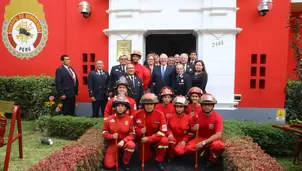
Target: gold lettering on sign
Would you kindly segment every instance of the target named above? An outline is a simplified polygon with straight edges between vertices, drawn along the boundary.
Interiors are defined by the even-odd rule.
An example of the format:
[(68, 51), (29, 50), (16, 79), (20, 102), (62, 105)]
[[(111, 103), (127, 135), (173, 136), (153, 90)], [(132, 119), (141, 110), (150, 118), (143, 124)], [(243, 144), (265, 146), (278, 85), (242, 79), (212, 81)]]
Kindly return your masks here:
[(117, 60), (119, 60), (119, 58), (121, 55), (125, 55), (129, 58), (127, 59), (130, 60), (131, 48), (132, 43), (131, 40), (117, 40)]
[(223, 40), (220, 40), (212, 43), (212, 47), (217, 47), (225, 45), (224, 44)]

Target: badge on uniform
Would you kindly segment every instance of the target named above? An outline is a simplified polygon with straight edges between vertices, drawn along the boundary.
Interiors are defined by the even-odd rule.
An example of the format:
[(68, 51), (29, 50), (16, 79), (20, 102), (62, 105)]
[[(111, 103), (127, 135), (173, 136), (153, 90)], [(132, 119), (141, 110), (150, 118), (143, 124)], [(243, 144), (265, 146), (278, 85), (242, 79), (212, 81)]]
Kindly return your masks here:
[(113, 119), (111, 119), (110, 122), (115, 122), (115, 120)]
[(181, 81), (182, 82), (184, 82), (183, 78)]
[(160, 124), (160, 122), (158, 121), (154, 121), (154, 124)]
[(168, 125), (164, 124), (162, 126), (162, 131), (167, 131), (167, 126)]
[(119, 69), (115, 69), (115, 71), (119, 71)]
[(125, 121), (125, 125), (127, 126), (128, 125), (128, 121)]
[(214, 129), (214, 124), (209, 124), (209, 128), (210, 130)]
[(138, 119), (137, 121), (136, 119), (136, 123), (142, 123), (142, 121)]

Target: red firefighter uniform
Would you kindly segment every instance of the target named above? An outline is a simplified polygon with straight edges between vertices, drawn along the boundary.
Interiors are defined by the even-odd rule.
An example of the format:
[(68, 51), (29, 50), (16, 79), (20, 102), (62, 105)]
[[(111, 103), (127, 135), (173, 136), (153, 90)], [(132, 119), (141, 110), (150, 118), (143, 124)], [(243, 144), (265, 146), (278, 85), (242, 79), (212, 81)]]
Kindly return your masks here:
[[(105, 108), (104, 115), (104, 120), (105, 120), (114, 113), (114, 108), (112, 108), (112, 104), (114, 100), (114, 98), (111, 98), (107, 103)], [(130, 116), (132, 116), (132, 112), (133, 114), (136, 109), (137, 109), (135, 100), (132, 98), (128, 96), (126, 96), (126, 97), (130, 104), (130, 111), (128, 111), (126, 112), (130, 114)]]
[(149, 69), (142, 65), (138, 63), (136, 65), (133, 61), (132, 64), (133, 64), (135, 68), (135, 72), (138, 77), (142, 80), (143, 88), (146, 91), (148, 89), (151, 79), (151, 73)]
[(155, 108), (157, 110), (161, 111), (165, 116), (167, 119), (167, 115), (170, 114), (174, 113), (175, 111), (173, 104), (169, 103), (171, 104), (165, 105), (161, 103), (162, 104), (157, 104)]
[(113, 135), (114, 133), (118, 133), (118, 138), (117, 142), (120, 142), (122, 139), (125, 143), (125, 144), (123, 148), (124, 152), (123, 159), (124, 164), (129, 164), (129, 160), (130, 160), (135, 148), (135, 144), (133, 141), (135, 138), (135, 133), (133, 125), (133, 119), (128, 115), (124, 115), (120, 117), (115, 114), (110, 116), (104, 121), (103, 134), (104, 138), (109, 141), (108, 142), (108, 147), (106, 151), (105, 159), (104, 160), (104, 164), (106, 168), (111, 168), (115, 166), (116, 164), (116, 149), (117, 149)]
[(190, 119), (191, 123), (190, 121), (190, 126), (192, 127), (196, 124), (197, 120), (197, 116), (199, 112), (200, 114), (202, 111), (201, 105), (200, 104), (196, 106), (193, 104), (189, 104), (186, 110), (186, 113), (189, 115)]
[[(205, 115), (203, 112), (199, 113), (198, 118), (199, 129), (198, 136), (198, 140), (197, 138), (198, 143), (203, 141), (207, 139), (213, 135), (218, 132), (222, 132), (223, 130), (223, 122), (222, 118), (217, 112), (213, 111), (210, 115)], [(224, 144), (220, 139), (208, 144), (206, 144), (206, 148), (209, 148), (211, 152), (209, 159), (212, 163), (216, 163), (216, 158), (221, 155), (221, 154), (224, 149)], [(186, 150), (187, 148), (187, 152), (195, 152), (196, 150), (196, 138), (192, 139), (187, 145)]]
[(169, 157), (173, 158), (175, 154), (178, 155), (182, 155), (186, 152), (185, 147), (184, 147), (180, 144), (178, 144), (182, 141), (185, 141), (186, 143), (193, 138), (193, 134), (189, 132), (190, 126), (190, 117), (186, 114), (184, 112), (184, 114), (180, 116), (175, 113), (173, 113), (168, 115), (167, 120), (168, 128), (167, 135), (168, 137), (171, 133), (173, 136), (173, 137), (172, 141), (169, 141), (169, 147), (168, 151)]
[(142, 160), (142, 144), (139, 139), (143, 137), (142, 132), (142, 128), (146, 127), (146, 131), (145, 136), (148, 137), (148, 142), (144, 144), (144, 155), (145, 153), (144, 160), (146, 161), (150, 160), (152, 156), (151, 148), (151, 144), (155, 144), (156, 152), (156, 156), (155, 160), (158, 162), (163, 162), (167, 148), (168, 148), (168, 140), (166, 136), (167, 128), (165, 116), (159, 111), (157, 110), (153, 110), (153, 112), (148, 114), (143, 110), (145, 109), (141, 109), (136, 112), (136, 113), (134, 117), (134, 122), (136, 130), (136, 134), (139, 142), (140, 160)]

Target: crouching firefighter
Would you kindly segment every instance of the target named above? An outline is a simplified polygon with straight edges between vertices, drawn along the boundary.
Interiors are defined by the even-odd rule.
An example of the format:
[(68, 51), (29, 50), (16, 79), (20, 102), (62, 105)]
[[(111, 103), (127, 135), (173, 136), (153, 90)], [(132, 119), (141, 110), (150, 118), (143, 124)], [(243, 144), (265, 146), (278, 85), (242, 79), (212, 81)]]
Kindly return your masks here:
[(130, 104), (124, 94), (119, 94), (113, 102), (112, 106), (115, 110), (115, 114), (110, 116), (105, 120), (103, 130), (103, 134), (104, 138), (108, 141), (108, 147), (105, 155), (104, 164), (106, 168), (113, 168), (114, 166), (118, 167), (118, 159), (120, 154), (119, 151), (123, 151), (123, 161), (121, 164), (123, 168), (127, 171), (131, 171), (129, 164), (130, 159), (133, 153), (135, 148), (135, 144), (133, 141), (135, 138), (135, 132), (133, 124), (133, 119), (125, 112), (130, 108)]
[(165, 116), (159, 111), (154, 109), (156, 104), (159, 102), (156, 95), (151, 93), (147, 93), (142, 96), (140, 102), (142, 106), (142, 109), (138, 110), (134, 117), (135, 126), (136, 130), (136, 134), (139, 139), (139, 147), (140, 159), (142, 163), (142, 170), (144, 170), (144, 162), (150, 160), (152, 156), (152, 151), (151, 147), (155, 147), (155, 153), (156, 157), (155, 158), (157, 166), (160, 171), (164, 171), (164, 167), (163, 163), (167, 148), (168, 148), (168, 140), (166, 136), (167, 128)]
[(189, 132), (190, 126), (190, 116), (186, 114), (185, 115), (185, 110), (188, 104), (187, 99), (183, 96), (178, 96), (174, 98), (173, 102), (175, 110), (175, 113), (169, 114), (167, 118), (167, 122), (168, 128), (167, 134), (169, 142), (169, 146), (168, 153), (170, 160), (176, 155), (179, 156), (184, 154), (185, 152), (186, 143), (192, 139), (194, 134), (193, 134)]
[(221, 155), (224, 149), (224, 144), (221, 139), (223, 130), (223, 120), (220, 114), (215, 111), (213, 111), (214, 107), (214, 106), (217, 102), (215, 98), (215, 97), (210, 94), (203, 94), (200, 101), (202, 108), (202, 112), (198, 114), (197, 122), (196, 123), (193, 130), (194, 130), (198, 133), (195, 139), (192, 140), (188, 143), (186, 148), (188, 153), (197, 151), (200, 152), (201, 157), (207, 149), (208, 151), (209, 149), (210, 153), (209, 160), (207, 164), (207, 167), (212, 167), (217, 162), (217, 158)]

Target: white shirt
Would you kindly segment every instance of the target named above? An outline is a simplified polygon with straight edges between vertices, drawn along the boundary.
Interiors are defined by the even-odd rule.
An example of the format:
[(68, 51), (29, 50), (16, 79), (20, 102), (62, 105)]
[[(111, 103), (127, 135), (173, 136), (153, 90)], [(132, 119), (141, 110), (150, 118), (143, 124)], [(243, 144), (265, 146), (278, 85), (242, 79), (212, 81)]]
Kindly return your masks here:
[[(73, 80), (74, 79), (76, 79), (75, 73), (74, 73), (73, 69), (71, 69), (69, 66), (63, 65), (67, 70), (69, 72), (70, 71), (71, 72)], [(70, 69), (69, 71), (69, 67)]]

